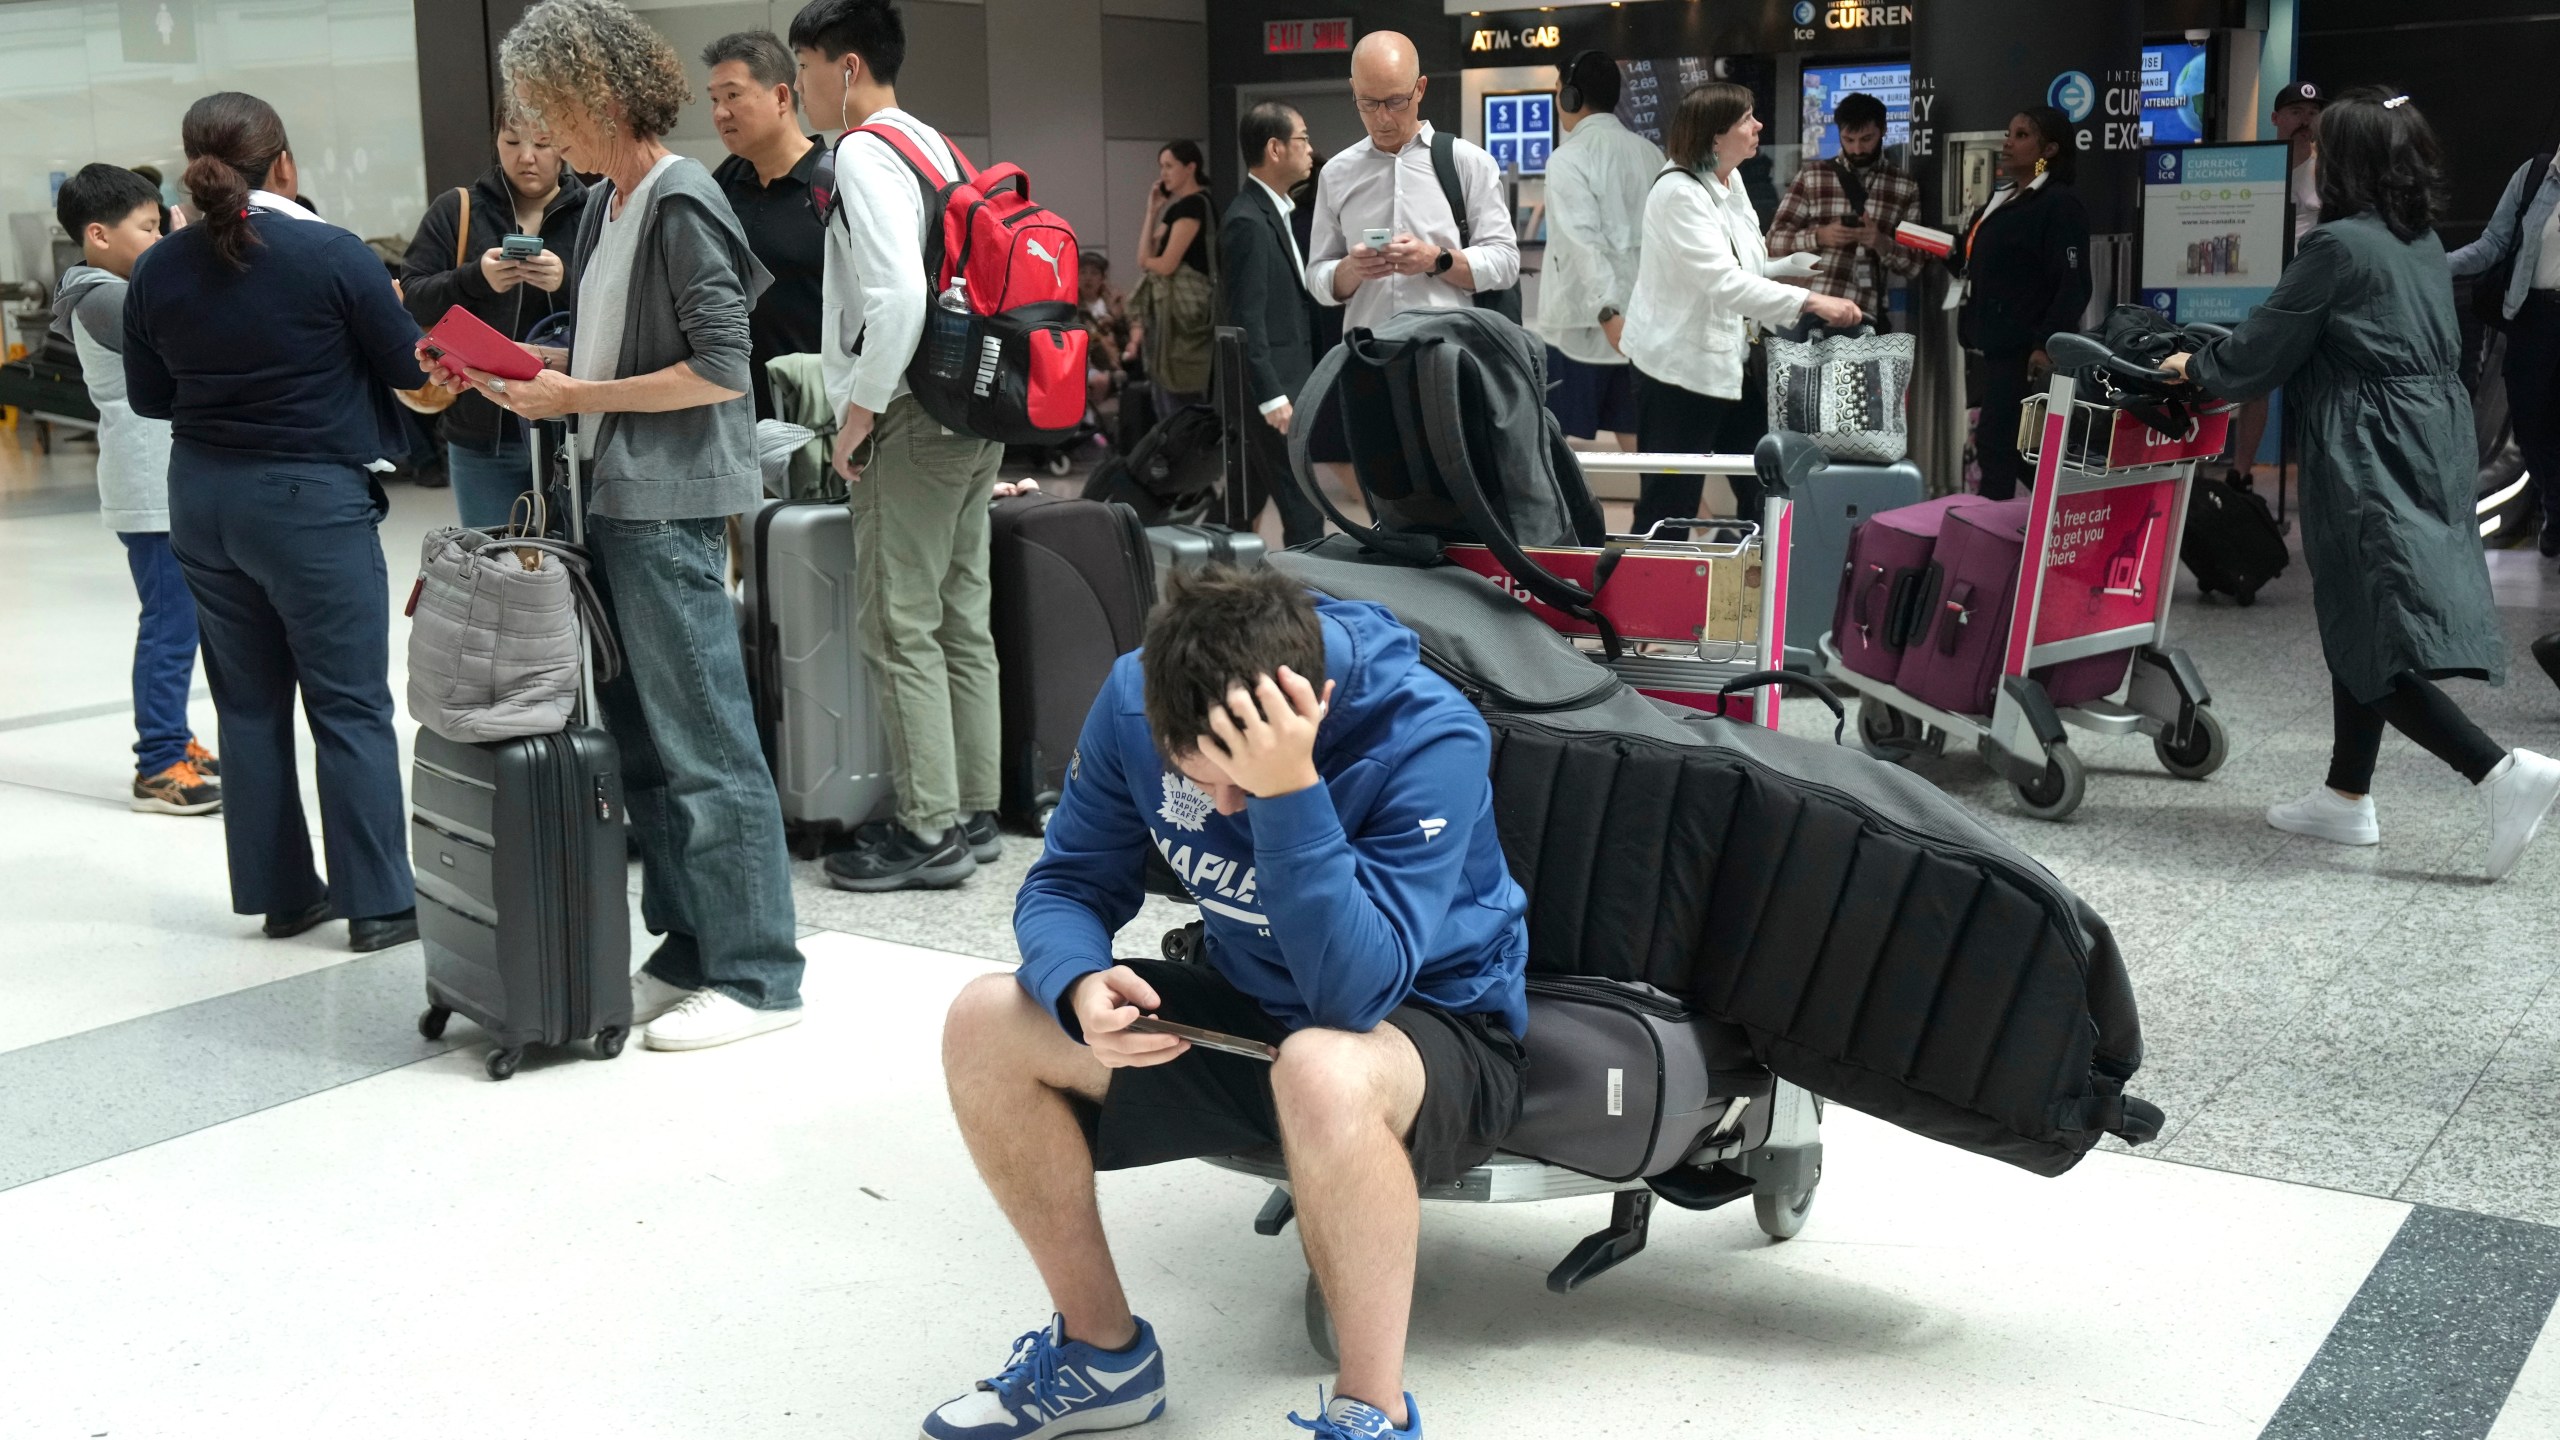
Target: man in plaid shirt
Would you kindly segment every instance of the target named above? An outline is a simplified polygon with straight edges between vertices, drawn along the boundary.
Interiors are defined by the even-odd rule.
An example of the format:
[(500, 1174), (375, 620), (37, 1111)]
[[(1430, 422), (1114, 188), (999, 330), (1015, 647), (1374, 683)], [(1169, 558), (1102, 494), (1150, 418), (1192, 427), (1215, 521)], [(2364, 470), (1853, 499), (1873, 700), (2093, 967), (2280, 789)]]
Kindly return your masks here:
[[(1820, 253), (1827, 263), (1807, 283), (1817, 292), (1853, 299), (1879, 329), (1886, 328), (1886, 271), (1905, 276), (1914, 275), (1925, 257), (1893, 239), (1894, 227), (1916, 215), (1919, 189), (1912, 175), (1882, 159), (1887, 114), (1881, 100), (1856, 92), (1840, 99), (1833, 115), (1841, 149), (1838, 159), (1807, 164), (1796, 176), (1774, 218), (1767, 248), (1772, 257), (1807, 251)], [(1863, 189), (1863, 213), (1851, 194), (1852, 184)]]

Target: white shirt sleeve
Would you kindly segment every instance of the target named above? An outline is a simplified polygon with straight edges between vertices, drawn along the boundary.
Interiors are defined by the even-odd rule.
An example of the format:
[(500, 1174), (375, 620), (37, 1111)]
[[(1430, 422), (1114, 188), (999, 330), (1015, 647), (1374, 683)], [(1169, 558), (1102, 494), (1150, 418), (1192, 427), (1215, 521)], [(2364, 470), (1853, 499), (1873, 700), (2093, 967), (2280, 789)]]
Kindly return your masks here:
[(922, 245), (924, 208), (917, 179), (906, 163), (878, 139), (848, 135), (838, 152), (843, 233), (858, 284), (843, 306), (838, 334), (828, 344), (849, 355), (858, 339), (862, 351), (851, 358), (849, 393), (828, 397), (840, 412), (848, 402), (876, 415), (889, 407), (923, 334), (927, 286)]
[(1325, 306), (1340, 307), (1346, 302), (1333, 293), (1334, 272), (1347, 254), (1340, 214), (1340, 191), (1342, 187), (1339, 182), (1331, 188), (1319, 184), (1310, 235), (1310, 247), (1305, 274), (1306, 285), (1312, 297)]
[(1462, 196), (1468, 206), (1468, 230), (1471, 240), (1464, 251), (1472, 271), (1476, 292), (1506, 289), (1518, 280), (1521, 264), (1512, 217), (1498, 165), (1483, 148), (1461, 142), (1454, 150), (1460, 169)]
[(1664, 272), (1676, 291), (1703, 292), (1715, 310), (1772, 325), (1791, 323), (1801, 312), (1809, 290), (1772, 280), (1739, 262), (1716, 203), (1703, 186), (1678, 182), (1676, 209), (1664, 217), (1671, 222), (1648, 233), (1646, 251), (1649, 258), (1658, 247)]

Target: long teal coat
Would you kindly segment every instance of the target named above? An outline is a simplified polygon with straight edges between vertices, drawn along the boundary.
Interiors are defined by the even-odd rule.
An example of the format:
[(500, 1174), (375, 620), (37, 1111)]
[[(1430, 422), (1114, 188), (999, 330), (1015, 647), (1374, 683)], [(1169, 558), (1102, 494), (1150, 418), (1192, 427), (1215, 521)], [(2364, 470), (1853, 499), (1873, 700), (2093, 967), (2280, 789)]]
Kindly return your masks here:
[(2477, 458), (2470, 399), (2458, 376), (2458, 325), (2444, 249), (2433, 231), (2404, 243), (2376, 216), (2365, 214), (2321, 224), (2311, 232), (2271, 295), (2230, 337), (2197, 351), (2187, 373), (2211, 394), (2238, 399), (2284, 387), (2286, 425), (2301, 468), (2303, 537), (2324, 653), (2333, 675), (2360, 702), (2383, 698), (2399, 674), (2462, 675), (2503, 683), (2506, 657), (2475, 517)]

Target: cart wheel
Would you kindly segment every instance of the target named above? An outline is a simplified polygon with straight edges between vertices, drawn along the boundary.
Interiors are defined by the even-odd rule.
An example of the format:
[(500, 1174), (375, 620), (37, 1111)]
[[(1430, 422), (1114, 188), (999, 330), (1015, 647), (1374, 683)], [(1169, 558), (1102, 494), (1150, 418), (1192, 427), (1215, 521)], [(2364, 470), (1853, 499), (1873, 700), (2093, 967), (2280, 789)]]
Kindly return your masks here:
[(1049, 474), (1055, 477), (1063, 477), (1070, 473), (1073, 465), (1072, 457), (1062, 449), (1051, 453), (1046, 462), (1046, 468)]
[(595, 1048), (600, 1058), (611, 1059), (618, 1057), (624, 1050), (627, 1038), (627, 1028), (620, 1026), (612, 1026), (600, 1031), (594, 1037)]
[(2231, 592), (2235, 603), (2242, 608), (2252, 607), (2257, 602), (2258, 586), (2248, 585)]
[(2210, 709), (2199, 705), (2188, 743), (2182, 747), (2173, 745), (2166, 729), (2154, 736), (2155, 754), (2166, 771), (2177, 778), (2200, 781), (2217, 771), (2228, 757), (2228, 732)]
[(1328, 1363), (1339, 1363), (1336, 1332), (1316, 1275), (1310, 1270), (1304, 1288), (1304, 1311), (1307, 1333), (1311, 1346), (1320, 1358)]
[(452, 1011), (444, 1006), (431, 1004), (420, 1016), (417, 1023), (418, 1032), (425, 1040), (434, 1041), (443, 1038)]
[(2050, 747), (2046, 771), (2034, 782), (2013, 787), (2024, 810), (2033, 818), (2059, 822), (2077, 810), (2085, 795), (2086, 771), (2080, 759), (2066, 742)]
[(1793, 1238), (1803, 1229), (1819, 1185), (1811, 1186), (1797, 1194), (1787, 1195), (1766, 1191), (1754, 1192), (1754, 1213), (1759, 1226), (1773, 1241), (1780, 1242)]
[(1921, 737), (1916, 748), (1918, 754), (1934, 759), (1943, 756), (1948, 737), (1946, 732), (1937, 728), (1923, 726), (1921, 732)]
[(492, 1081), (504, 1081), (515, 1075), (524, 1053), (519, 1049), (498, 1048), (492, 1050), (487, 1058), (485, 1068)]
[(1907, 758), (1920, 743), (1920, 727), (1913, 724), (1903, 714), (1877, 699), (1870, 697), (1861, 700), (1858, 707), (1857, 726), (1862, 748), (1870, 755), (1886, 761), (1900, 761)]

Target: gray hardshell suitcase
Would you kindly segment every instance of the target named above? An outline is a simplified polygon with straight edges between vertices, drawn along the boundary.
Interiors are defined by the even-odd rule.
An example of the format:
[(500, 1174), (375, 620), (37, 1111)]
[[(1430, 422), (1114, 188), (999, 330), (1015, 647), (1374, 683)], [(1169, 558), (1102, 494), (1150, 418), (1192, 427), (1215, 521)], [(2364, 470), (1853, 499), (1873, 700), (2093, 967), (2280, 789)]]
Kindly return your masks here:
[(810, 856), (843, 832), (894, 813), (896, 800), (892, 761), (871, 675), (859, 649), (851, 515), (842, 500), (768, 501), (746, 524), (744, 645), (758, 728), (795, 852)]
[(1176, 569), (1199, 569), (1215, 563), (1245, 567), (1258, 565), (1266, 555), (1266, 542), (1256, 533), (1206, 523), (1149, 526), (1147, 532), (1159, 595), (1167, 574)]
[(1827, 459), (1806, 436), (1777, 431), (1793, 500), (1786, 667), (1818, 674), (1816, 641), (1832, 624), (1840, 581), (1848, 560), (1851, 533), (1866, 519), (1882, 511), (1918, 504), (1927, 498), (1924, 477), (1909, 459), (1886, 465), (1871, 465)]
[[(484, 1064), (492, 1080), (508, 1079), (530, 1044), (565, 1045), (590, 1036), (605, 1059), (621, 1053), (630, 1024), (630, 940), (626, 817), (617, 746), (609, 733), (593, 724), (592, 673), (583, 676), (578, 707), (564, 730), (488, 744), (459, 743), (421, 727), (413, 751), (412, 846), (428, 1005), (417, 1026), (426, 1039), (440, 1038), (455, 1012), (480, 1025), (496, 1042)], [(582, 501), (573, 446), (566, 466), (571, 542), (583, 542)], [(534, 487), (543, 490), (543, 443), (533, 444)], [(583, 670), (593, 672), (593, 648), (582, 635)]]

